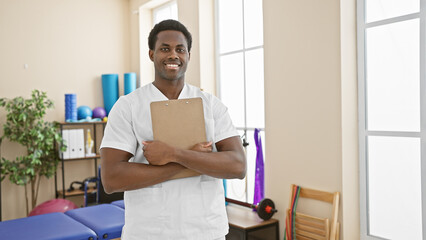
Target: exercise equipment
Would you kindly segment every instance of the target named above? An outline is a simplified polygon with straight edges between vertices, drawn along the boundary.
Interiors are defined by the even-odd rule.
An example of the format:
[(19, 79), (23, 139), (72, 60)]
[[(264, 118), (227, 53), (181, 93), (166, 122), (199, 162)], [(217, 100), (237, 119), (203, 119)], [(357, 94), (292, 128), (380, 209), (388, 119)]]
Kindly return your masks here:
[(91, 119), (92, 117), (92, 113), (93, 115), (91, 108), (87, 106), (82, 105), (77, 108), (77, 116), (78, 120), (87, 119), (87, 118)]
[(225, 201), (228, 202), (232, 203), (245, 207), (251, 208), (255, 210), (260, 218), (264, 220), (269, 220), (274, 214), (274, 213), (278, 211), (275, 208), (274, 202), (270, 199), (266, 198), (260, 201), (258, 205), (256, 205), (228, 198), (225, 198)]
[(53, 200), (46, 201), (36, 206), (29, 214), (29, 216), (41, 215), (42, 214), (57, 212), (66, 212), (66, 211), (78, 208), (78, 206), (72, 202), (68, 200), (64, 199), (51, 199)]
[(68, 121), (77, 121), (77, 99), (76, 94), (65, 94), (65, 120)]
[(118, 81), (119, 79), (118, 74), (103, 74), (102, 77), (102, 87), (103, 93), (104, 105), (107, 115), (108, 115), (111, 109), (119, 97), (119, 86)]
[(253, 202), (256, 203), (260, 202), (264, 197), (265, 196), (264, 191), (265, 186), (264, 181), (264, 161), (263, 156), (262, 143), (260, 134), (260, 130), (257, 128), (255, 128), (254, 135), (254, 139), (256, 147), (256, 159), (255, 174), (254, 191), (254, 195)]
[(130, 93), (136, 89), (136, 73), (132, 72), (128, 73), (125, 73), (124, 76), (124, 94), (126, 95)]
[(97, 107), (95, 108), (94, 108), (92, 112), (93, 112), (92, 118), (93, 116), (93, 118), (97, 118), (104, 119), (102, 118), (106, 117), (106, 110), (102, 107)]
[[(82, 181), (75, 181), (71, 182), (71, 183), (68, 189), (67, 188), (67, 192), (70, 192), (74, 190), (78, 189), (82, 191), (84, 191), (84, 187), (86, 183), (87, 184), (91, 182), (96, 182), (96, 177), (90, 177), (86, 178)], [(92, 186), (89, 187), (96, 188), (96, 184), (95, 184)], [(77, 189), (75, 186), (76, 184), (78, 187)]]

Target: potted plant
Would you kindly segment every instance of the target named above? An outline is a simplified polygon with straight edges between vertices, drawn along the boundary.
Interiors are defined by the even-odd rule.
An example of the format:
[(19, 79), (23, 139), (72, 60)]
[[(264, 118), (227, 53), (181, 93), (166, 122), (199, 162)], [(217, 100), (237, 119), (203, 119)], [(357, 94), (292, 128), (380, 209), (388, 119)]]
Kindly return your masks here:
[(6, 109), (6, 121), (3, 126), (4, 133), (0, 138), (0, 145), (3, 139), (7, 139), (12, 142), (16, 142), (24, 146), (27, 151), (26, 155), (17, 157), (13, 160), (6, 159), (2, 157), (0, 161), (1, 165), (1, 182), (8, 176), (11, 182), (24, 187), (26, 200), (26, 212), (29, 213), (28, 200), (29, 194), (26, 187), (30, 184), (31, 194), (31, 210), (36, 206), (41, 177), (49, 178), (55, 175), (60, 158), (59, 157), (57, 146), (61, 146), (60, 150), (65, 152), (66, 148), (59, 132), (59, 123), (55, 122), (50, 122), (43, 120), (47, 109), (53, 108), (53, 101), (47, 98), (46, 93), (33, 89), (31, 99), (25, 99), (22, 97), (17, 97), (12, 99), (0, 98), (0, 106)]

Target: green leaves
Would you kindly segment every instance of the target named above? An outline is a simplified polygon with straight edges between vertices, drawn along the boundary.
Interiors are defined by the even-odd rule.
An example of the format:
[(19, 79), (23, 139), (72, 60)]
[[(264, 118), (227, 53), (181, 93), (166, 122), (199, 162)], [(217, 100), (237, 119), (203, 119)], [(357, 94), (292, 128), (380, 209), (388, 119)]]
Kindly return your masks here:
[(0, 98), (0, 106), (6, 110), (6, 121), (3, 126), (4, 134), (1, 138), (5, 138), (12, 142), (16, 142), (27, 148), (27, 155), (17, 157), (13, 161), (3, 158), (1, 160), (1, 180), (8, 176), (10, 181), (18, 185), (24, 185), (33, 180), (38, 176), (52, 177), (56, 171), (57, 166), (59, 162), (59, 156), (55, 144), (58, 143), (58, 146), (62, 146), (60, 150), (66, 150), (61, 136), (58, 131), (60, 125), (56, 122), (47, 122), (43, 120), (47, 110), (54, 107), (53, 101), (47, 98), (47, 93), (37, 90), (33, 90), (30, 99), (25, 99), (22, 97), (16, 97), (12, 99)]
[(2, 180), (7, 176), (9, 176), (9, 180), (13, 183), (21, 186), (25, 185), (35, 176), (34, 172), (35, 171), (30, 168), (29, 169), (26, 163), (26, 156), (19, 156), (21, 157), (17, 157), (15, 161), (10, 161), (4, 158), (1, 159), (2, 163), (1, 174), (2, 172)]

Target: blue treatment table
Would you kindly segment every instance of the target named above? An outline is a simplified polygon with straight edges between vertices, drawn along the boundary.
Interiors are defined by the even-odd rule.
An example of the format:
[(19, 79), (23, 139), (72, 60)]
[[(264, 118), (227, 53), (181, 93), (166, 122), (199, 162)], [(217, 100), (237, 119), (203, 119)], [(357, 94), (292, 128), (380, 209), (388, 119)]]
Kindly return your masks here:
[(124, 225), (124, 210), (117, 206), (110, 204), (102, 204), (88, 207), (75, 209), (65, 212), (65, 214), (79, 222), (85, 225), (96, 233), (99, 239), (112, 239), (121, 237), (122, 228)]
[(111, 204), (118, 206), (123, 209), (125, 209), (124, 200), (119, 200), (111, 202)]
[(51, 213), (40, 215), (17, 219), (0, 222), (0, 239), (8, 239), (31, 240), (39, 239), (48, 240), (94, 240), (98, 238), (95, 232), (81, 223), (62, 213), (57, 212), (55, 213)]

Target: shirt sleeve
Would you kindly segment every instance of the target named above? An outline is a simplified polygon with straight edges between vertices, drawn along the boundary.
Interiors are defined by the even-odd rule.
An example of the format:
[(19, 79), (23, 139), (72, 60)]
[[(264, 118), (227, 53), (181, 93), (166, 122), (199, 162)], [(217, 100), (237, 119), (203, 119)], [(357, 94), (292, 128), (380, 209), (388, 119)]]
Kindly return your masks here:
[(137, 145), (137, 140), (133, 130), (132, 121), (131, 103), (124, 98), (120, 97), (111, 110), (108, 116), (108, 119), (104, 134), (100, 148), (112, 148), (122, 150), (130, 153), (134, 155), (136, 151)]
[(227, 138), (240, 135), (238, 133), (238, 132), (233, 124), (228, 112), (227, 108), (217, 97), (213, 96), (212, 99), (212, 108), (214, 120), (215, 138), (215, 142), (218, 142)]

